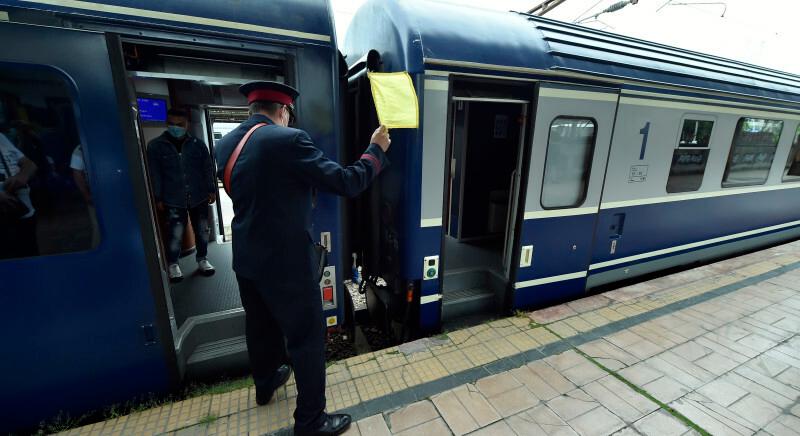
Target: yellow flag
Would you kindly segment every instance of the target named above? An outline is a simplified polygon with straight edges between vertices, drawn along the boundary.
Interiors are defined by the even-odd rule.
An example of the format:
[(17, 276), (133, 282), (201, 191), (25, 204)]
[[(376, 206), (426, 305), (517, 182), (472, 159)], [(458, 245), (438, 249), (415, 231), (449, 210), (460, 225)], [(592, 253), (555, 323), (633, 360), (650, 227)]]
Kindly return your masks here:
[(388, 128), (417, 128), (419, 123), (419, 114), (418, 99), (411, 78), (407, 72), (385, 73), (378, 73), (368, 72), (373, 97), (379, 121)]

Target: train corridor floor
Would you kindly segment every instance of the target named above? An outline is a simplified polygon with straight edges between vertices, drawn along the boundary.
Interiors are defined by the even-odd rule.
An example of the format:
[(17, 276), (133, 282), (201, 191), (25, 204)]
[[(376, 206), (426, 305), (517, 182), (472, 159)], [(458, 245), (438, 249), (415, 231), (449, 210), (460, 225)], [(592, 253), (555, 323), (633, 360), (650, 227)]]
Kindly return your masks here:
[[(356, 422), (346, 435), (636, 435), (731, 434), (800, 435), (800, 242), (794, 242), (541, 310), (529, 312), (337, 362), (328, 367), (328, 410), (350, 412)], [(187, 400), (74, 430), (69, 434), (160, 434), (197, 435), (230, 434), (289, 434), (296, 390), (292, 380), (268, 406), (256, 407), (253, 388)]]

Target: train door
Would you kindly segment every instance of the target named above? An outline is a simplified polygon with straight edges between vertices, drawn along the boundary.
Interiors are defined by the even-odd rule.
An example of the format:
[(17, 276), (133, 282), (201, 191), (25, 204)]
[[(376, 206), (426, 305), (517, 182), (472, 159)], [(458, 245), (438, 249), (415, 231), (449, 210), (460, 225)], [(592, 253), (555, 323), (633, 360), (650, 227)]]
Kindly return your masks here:
[[(0, 411), (0, 425), (8, 429), (35, 424), (42, 416), (54, 416), (59, 410), (70, 414), (127, 400), (143, 392), (164, 392), (176, 380), (174, 352), (157, 260), (147, 254), (153, 248), (151, 215), (138, 205), (147, 203), (147, 192), (142, 188), (143, 172), (124, 87), (118, 79), (122, 70), (114, 40), (101, 33), (0, 22), (0, 40), (14, 42), (0, 45), (0, 149), (12, 175), (19, 174), (16, 166), (27, 167), (21, 155), (37, 166), (26, 186), (12, 194), (32, 201), (24, 216), (13, 222), (3, 220), (0, 244), (0, 305), (3, 309), (2, 337), (6, 352), (0, 364), (5, 398), (15, 398)], [(6, 165), (0, 164), (0, 174), (6, 176)]]
[(515, 274), (512, 261), (518, 228), (517, 221), (518, 209), (521, 205), (520, 190), (526, 152), (527, 123), (530, 101), (523, 98), (525, 89), (502, 96), (474, 96), (475, 92), (460, 92), (460, 87), (456, 86), (456, 95), (451, 97), (450, 138), (446, 189), (445, 218), (442, 246), (442, 319), (444, 323), (470, 321), (475, 318), (498, 313), (505, 303), (509, 286)]
[[(155, 41), (126, 39), (120, 42), (131, 105), (137, 107), (141, 138), (139, 146), (142, 155), (146, 157), (149, 189), (156, 189), (153, 181), (159, 177), (162, 189), (169, 180), (172, 186), (152, 195), (165, 203), (148, 205), (158, 218), (161, 267), (166, 271), (169, 264), (177, 264), (183, 275), (182, 279), (166, 281), (166, 292), (174, 332), (177, 363), (182, 375), (192, 378), (214, 375), (222, 369), (234, 371), (247, 365), (243, 310), (234, 273), (231, 268), (232, 256), (230, 224), (232, 220), (232, 203), (217, 180), (213, 154), (215, 141), (249, 117), (246, 99), (238, 92), (238, 87), (245, 82), (260, 80), (285, 81), (289, 72), (287, 51), (277, 47), (270, 51), (250, 52), (174, 44), (161, 44)], [(167, 123), (170, 118), (168, 109), (178, 109), (188, 120), (187, 135), (177, 139), (168, 132)], [(209, 181), (217, 186), (217, 196), (210, 203), (201, 178), (208, 172)], [(196, 223), (187, 209), (201, 210), (195, 216), (208, 218), (208, 226), (199, 226), (210, 233), (195, 232)], [(181, 171), (196, 174), (185, 187), (173, 175)], [(204, 258), (217, 268), (213, 274), (203, 274), (199, 262)], [(169, 215), (184, 214), (186, 225), (172, 225)], [(203, 254), (202, 239), (208, 241)]]
[[(539, 306), (578, 297), (585, 292), (593, 236), (599, 209), (609, 150), (618, 102), (618, 89), (541, 83), (538, 87), (537, 110), (535, 115), (533, 144), (520, 246), (518, 276), (514, 288), (513, 307), (526, 307)], [(621, 234), (624, 224), (624, 215), (616, 216), (611, 233)], [(638, 177), (634, 172), (632, 167), (631, 177)]]

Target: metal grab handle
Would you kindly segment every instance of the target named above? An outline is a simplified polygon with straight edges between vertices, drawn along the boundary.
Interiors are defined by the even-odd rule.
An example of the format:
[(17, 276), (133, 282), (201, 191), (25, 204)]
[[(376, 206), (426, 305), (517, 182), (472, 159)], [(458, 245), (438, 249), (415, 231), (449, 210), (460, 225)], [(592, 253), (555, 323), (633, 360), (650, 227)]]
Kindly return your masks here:
[(503, 253), (504, 261), (504, 266), (506, 266), (509, 261), (508, 250), (508, 246), (509, 242), (508, 233), (510, 227), (512, 214), (512, 206), (511, 208), (512, 201), (516, 196), (516, 185), (515, 181), (517, 172), (516, 168), (511, 174), (511, 177), (509, 190), (509, 194), (507, 206), (507, 213), (505, 231), (506, 229)]

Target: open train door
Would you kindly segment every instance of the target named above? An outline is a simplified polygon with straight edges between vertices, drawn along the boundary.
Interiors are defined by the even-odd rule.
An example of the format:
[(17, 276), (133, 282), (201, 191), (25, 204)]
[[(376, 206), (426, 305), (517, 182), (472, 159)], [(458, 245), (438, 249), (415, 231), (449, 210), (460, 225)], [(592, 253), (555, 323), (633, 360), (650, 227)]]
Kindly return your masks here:
[[(617, 89), (572, 85), (566, 85), (543, 82), (538, 85), (532, 154), (525, 206), (524, 221), (519, 247), (519, 268), (514, 288), (513, 307), (541, 306), (581, 296), (585, 291), (594, 231), (600, 207), (602, 189), (619, 97)], [(625, 218), (619, 216), (615, 232), (621, 233)]]

